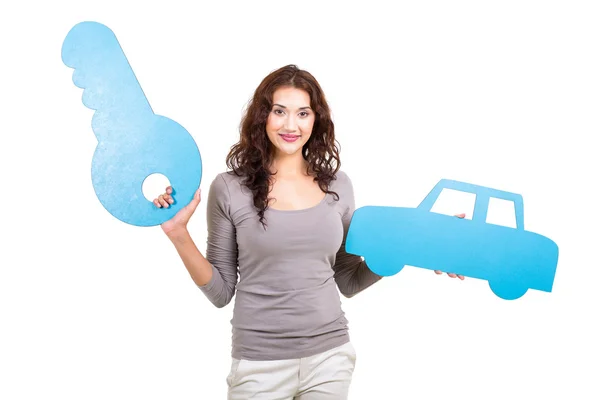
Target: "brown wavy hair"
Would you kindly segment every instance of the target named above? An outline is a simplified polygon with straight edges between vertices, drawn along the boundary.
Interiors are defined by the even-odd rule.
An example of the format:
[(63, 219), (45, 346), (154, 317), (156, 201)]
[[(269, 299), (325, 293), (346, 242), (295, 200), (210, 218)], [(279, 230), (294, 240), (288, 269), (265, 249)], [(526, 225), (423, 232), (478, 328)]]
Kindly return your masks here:
[(309, 139), (302, 149), (302, 156), (308, 162), (307, 173), (312, 175), (322, 191), (334, 195), (335, 199), (339, 200), (338, 194), (328, 189), (340, 167), (339, 144), (335, 139), (334, 124), (331, 118), (331, 113), (322, 88), (312, 74), (293, 65), (287, 65), (272, 72), (264, 78), (257, 88), (248, 104), (240, 124), (240, 141), (232, 146), (226, 158), (226, 163), (233, 173), (242, 178), (242, 183), (251, 190), (261, 224), (266, 228), (264, 213), (268, 207), (271, 178), (274, 174), (270, 169), (274, 154), (273, 147), (266, 133), (266, 123), (273, 106), (273, 95), (276, 90), (283, 87), (292, 87), (306, 91), (310, 98), (310, 106), (316, 114), (313, 130)]

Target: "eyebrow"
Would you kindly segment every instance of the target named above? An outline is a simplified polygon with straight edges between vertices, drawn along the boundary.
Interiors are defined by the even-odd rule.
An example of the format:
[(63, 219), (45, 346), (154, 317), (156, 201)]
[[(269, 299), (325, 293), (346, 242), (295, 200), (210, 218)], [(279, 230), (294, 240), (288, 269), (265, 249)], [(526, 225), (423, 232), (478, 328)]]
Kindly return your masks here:
[[(275, 104), (272, 105), (274, 106), (276, 106), (286, 109), (288, 108), (280, 104), (275, 103)], [(300, 107), (299, 110), (310, 109), (312, 109), (308, 106), (304, 106), (306, 107)]]

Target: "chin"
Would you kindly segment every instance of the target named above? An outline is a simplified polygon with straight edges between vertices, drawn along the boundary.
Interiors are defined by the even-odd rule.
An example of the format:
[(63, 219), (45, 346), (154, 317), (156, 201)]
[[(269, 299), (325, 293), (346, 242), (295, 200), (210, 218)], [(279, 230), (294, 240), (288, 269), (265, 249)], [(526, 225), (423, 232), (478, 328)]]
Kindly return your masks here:
[(300, 147), (298, 148), (291, 149), (287, 148), (281, 148), (279, 149), (280, 153), (282, 153), (286, 155), (293, 155), (302, 151), (302, 147)]
[(277, 147), (279, 151), (280, 152), (287, 155), (292, 155), (296, 153), (301, 152), (304, 145), (304, 143), (282, 143)]

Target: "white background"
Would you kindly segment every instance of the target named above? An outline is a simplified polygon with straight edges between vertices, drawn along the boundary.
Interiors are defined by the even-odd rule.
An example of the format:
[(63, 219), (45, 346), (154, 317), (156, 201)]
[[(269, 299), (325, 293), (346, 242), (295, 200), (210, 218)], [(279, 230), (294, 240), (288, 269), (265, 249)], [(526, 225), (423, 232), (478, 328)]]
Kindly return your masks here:
[[(523, 194), (525, 205), (525, 229), (548, 236), (559, 244), (560, 256), (553, 293), (530, 291), (515, 302), (496, 298), (484, 280), (459, 281), (411, 266), (353, 298), (343, 300), (358, 358), (350, 399), (600, 399), (598, 295), (598, 135), (600, 127), (600, 12), (594, 1), (441, 1), (387, 2), (247, 1), (202, 2), (154, 1), (11, 2), (1, 8), (0, 23), (2, 60), (0, 64), (2, 223), (0, 283), (0, 399), (224, 399), (229, 362), (232, 305), (216, 310), (193, 284), (170, 242), (158, 227), (140, 229), (115, 220), (99, 203), (91, 186), (90, 165), (96, 142), (91, 127), (92, 110), (86, 108), (60, 56), (62, 41), (72, 26), (87, 19), (102, 22), (114, 31), (155, 113), (176, 120), (192, 134), (202, 153), (204, 199), (214, 175), (225, 170), (224, 156), (237, 138), (242, 109), (263, 77), (275, 69), (292, 62), (316, 75), (328, 96), (342, 149), (342, 167), (354, 182), (357, 205), (416, 206), (440, 178), (456, 179)], [(189, 226), (201, 252), (206, 248), (205, 205), (203, 201)], [(448, 213), (471, 212), (466, 205), (454, 201)]]

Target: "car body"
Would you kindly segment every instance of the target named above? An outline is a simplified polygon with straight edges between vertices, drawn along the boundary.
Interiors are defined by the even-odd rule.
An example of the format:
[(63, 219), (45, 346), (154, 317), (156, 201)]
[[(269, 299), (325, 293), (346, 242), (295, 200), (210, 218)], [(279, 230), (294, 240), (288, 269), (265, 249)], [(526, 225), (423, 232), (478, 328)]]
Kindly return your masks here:
[[(449, 272), (488, 281), (491, 289), (499, 297), (509, 300), (520, 298), (530, 289), (551, 292), (558, 261), (558, 246), (549, 238), (524, 229), (523, 199), (521, 195), (457, 181), (441, 179), (417, 208), (370, 206), (358, 208), (353, 215), (346, 240), (346, 252), (363, 256), (369, 268), (378, 275), (387, 276), (395, 275), (406, 265)], [(475, 206), (472, 219), (463, 219), (448, 215), (432, 212), (431, 208), (444, 188), (476, 194)], [(516, 228), (486, 223), (488, 205), (491, 197), (512, 201), (515, 207)]]

